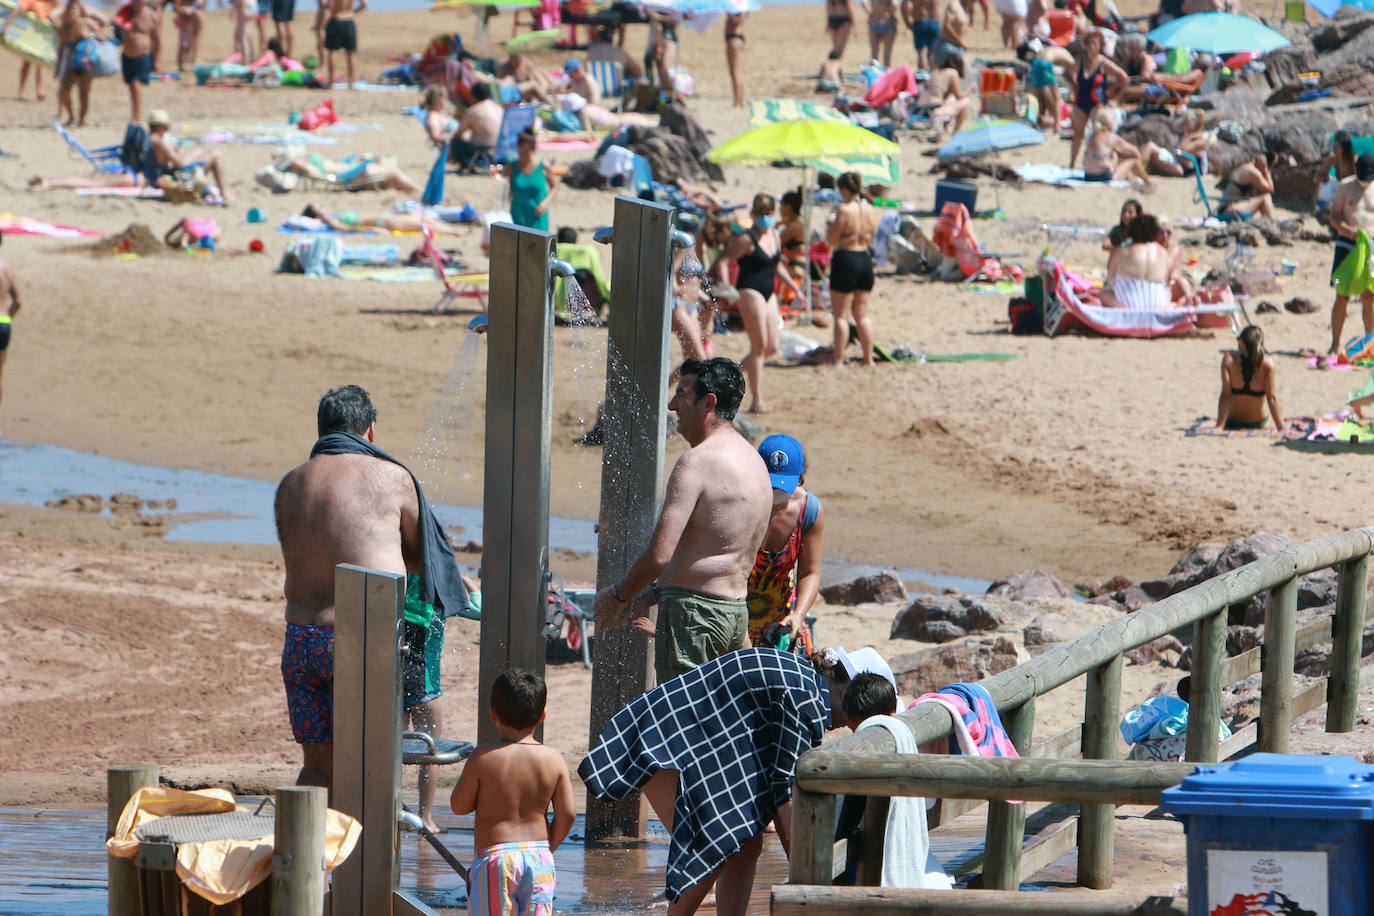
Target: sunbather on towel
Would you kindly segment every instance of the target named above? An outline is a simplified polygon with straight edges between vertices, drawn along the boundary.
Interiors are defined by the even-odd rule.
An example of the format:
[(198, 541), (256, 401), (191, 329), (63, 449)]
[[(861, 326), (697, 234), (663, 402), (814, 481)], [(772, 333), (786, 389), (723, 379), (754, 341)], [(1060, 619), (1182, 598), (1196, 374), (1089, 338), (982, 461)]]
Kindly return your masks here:
[(423, 188), (395, 165), (364, 158), (355, 162), (347, 162), (328, 160), (317, 154), (311, 153), (296, 158), (285, 164), (284, 168), (315, 179), (342, 183), (351, 188), (358, 187), (399, 190), (411, 194), (419, 194)]
[(422, 208), (399, 210), (372, 217), (361, 217), (356, 210), (333, 211), (317, 203), (310, 203), (302, 211), (302, 216), (317, 220), (334, 231), (351, 232), (367, 229), (381, 229), (398, 232), (420, 232), (423, 226), (427, 226), (435, 235), (459, 235), (459, 230), (440, 219), (431, 212)]
[(1169, 251), (1160, 241), (1160, 229), (1157, 220), (1149, 214), (1143, 214), (1133, 219), (1128, 228), (1129, 243), (1114, 249), (1109, 262), (1107, 283), (1100, 292), (1102, 305), (1106, 307), (1159, 311), (1173, 307), (1168, 285), (1169, 269)]
[(1262, 330), (1254, 325), (1249, 325), (1239, 334), (1237, 351), (1229, 351), (1224, 355), (1221, 368), (1222, 382), (1216, 423), (1217, 429), (1262, 429), (1267, 423), (1266, 406), (1278, 432), (1284, 434), (1285, 424), (1276, 394), (1275, 365), (1272, 357), (1265, 353)]

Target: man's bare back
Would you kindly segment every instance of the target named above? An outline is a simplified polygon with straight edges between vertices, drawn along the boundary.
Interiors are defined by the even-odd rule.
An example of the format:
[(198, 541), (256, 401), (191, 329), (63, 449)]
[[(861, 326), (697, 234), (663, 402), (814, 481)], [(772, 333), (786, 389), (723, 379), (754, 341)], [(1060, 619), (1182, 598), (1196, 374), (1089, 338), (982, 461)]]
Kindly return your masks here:
[(328, 18), (340, 20), (348, 20), (354, 18), (355, 8), (355, 0), (328, 0)]
[[(568, 832), (562, 828), (562, 817), (571, 827), (574, 804), (568, 767), (561, 754), (528, 736), (519, 741), (502, 739), (478, 748), (467, 761), (452, 795), (451, 806), (456, 814), (474, 813), (474, 849), (480, 849), (503, 843), (548, 841), (554, 851)], [(555, 812), (555, 829), (551, 830), (547, 817), (550, 806)]]
[(500, 125), (505, 111), (501, 105), (490, 99), (484, 99), (470, 106), (462, 115), (456, 135), (459, 139), (477, 146), (494, 146), (498, 137)]
[(334, 581), (336, 564), (345, 563), (397, 574), (419, 570), (418, 501), (411, 475), (398, 465), (365, 455), (319, 455), (289, 472), (280, 483), (276, 497), (276, 520), (285, 566), (286, 623), (307, 626), (331, 626), (334, 621)]

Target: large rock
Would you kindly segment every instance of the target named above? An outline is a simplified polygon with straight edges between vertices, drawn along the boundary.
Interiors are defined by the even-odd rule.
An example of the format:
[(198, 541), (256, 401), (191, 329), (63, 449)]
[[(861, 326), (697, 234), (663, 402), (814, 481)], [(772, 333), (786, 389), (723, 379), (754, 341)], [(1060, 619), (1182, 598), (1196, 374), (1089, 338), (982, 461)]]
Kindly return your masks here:
[(1139, 646), (1124, 653), (1126, 660), (1135, 665), (1146, 665), (1157, 663), (1169, 666), (1175, 666), (1183, 654), (1184, 648), (1181, 642), (1171, 634), (1167, 634), (1149, 643)]
[(1008, 606), (1000, 599), (965, 595), (926, 595), (916, 598), (909, 607), (894, 616), (889, 639), (912, 639), (930, 642), (947, 642), (969, 633), (993, 631), (1002, 626)]
[(884, 571), (877, 574), (861, 576), (847, 582), (838, 583), (822, 588), (821, 595), (827, 604), (852, 605), (867, 603), (886, 603), (908, 600), (908, 594), (900, 578), (892, 571)]
[(988, 587), (986, 594), (1011, 600), (1023, 600), (1037, 598), (1071, 598), (1073, 593), (1055, 577), (1040, 570), (1031, 570), (1017, 573), (1005, 579), (995, 581)]
[(1223, 548), (1217, 545), (1205, 544), (1195, 546), (1184, 553), (1169, 571), (1170, 576), (1189, 578), (1199, 574), (1217, 559)]
[(1263, 531), (1250, 536), (1238, 539), (1227, 544), (1213, 561), (1204, 568), (1197, 581), (1203, 581), (1248, 564), (1263, 557), (1294, 546), (1292, 540), (1280, 533)]
[(953, 682), (974, 682), (1016, 666), (1026, 659), (1013, 639), (1003, 635), (968, 639), (890, 658), (889, 663), (897, 679), (899, 691), (903, 696), (914, 696), (933, 691)]
[(1334, 569), (1326, 569), (1302, 577), (1299, 581), (1297, 604), (1299, 609), (1318, 608), (1334, 605), (1337, 597), (1338, 576)]

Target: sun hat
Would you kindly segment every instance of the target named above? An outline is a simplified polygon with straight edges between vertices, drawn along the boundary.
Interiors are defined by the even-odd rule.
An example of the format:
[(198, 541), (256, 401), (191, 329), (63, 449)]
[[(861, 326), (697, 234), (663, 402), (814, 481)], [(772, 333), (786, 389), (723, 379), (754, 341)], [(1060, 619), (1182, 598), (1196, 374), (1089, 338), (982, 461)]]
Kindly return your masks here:
[(869, 647), (862, 648), (851, 653), (847, 652), (843, 647), (835, 647), (834, 652), (840, 664), (844, 669), (850, 680), (860, 673), (869, 673), (881, 676), (890, 682), (897, 690), (895, 678), (889, 666), (876, 649)]
[(156, 126), (171, 126), (171, 121), (169, 113), (163, 109), (153, 109), (148, 112), (146, 120), (149, 125)]
[(760, 443), (758, 451), (767, 466), (772, 487), (790, 493), (794, 493), (805, 471), (805, 456), (800, 442), (793, 437), (783, 434), (774, 434), (767, 437)]

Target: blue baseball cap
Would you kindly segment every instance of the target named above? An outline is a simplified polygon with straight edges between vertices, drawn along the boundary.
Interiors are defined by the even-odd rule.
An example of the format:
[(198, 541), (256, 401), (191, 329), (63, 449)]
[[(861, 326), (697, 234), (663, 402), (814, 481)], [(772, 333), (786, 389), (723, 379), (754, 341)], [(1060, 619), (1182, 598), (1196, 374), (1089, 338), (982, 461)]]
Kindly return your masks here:
[(565, 73), (569, 73), (581, 69), (581, 64), (579, 60), (575, 58), (570, 58), (565, 63), (563, 68)]
[(788, 493), (795, 492), (801, 477), (805, 472), (805, 456), (800, 442), (793, 437), (783, 434), (775, 434), (767, 437), (760, 443), (758, 451), (767, 466), (772, 487)]

